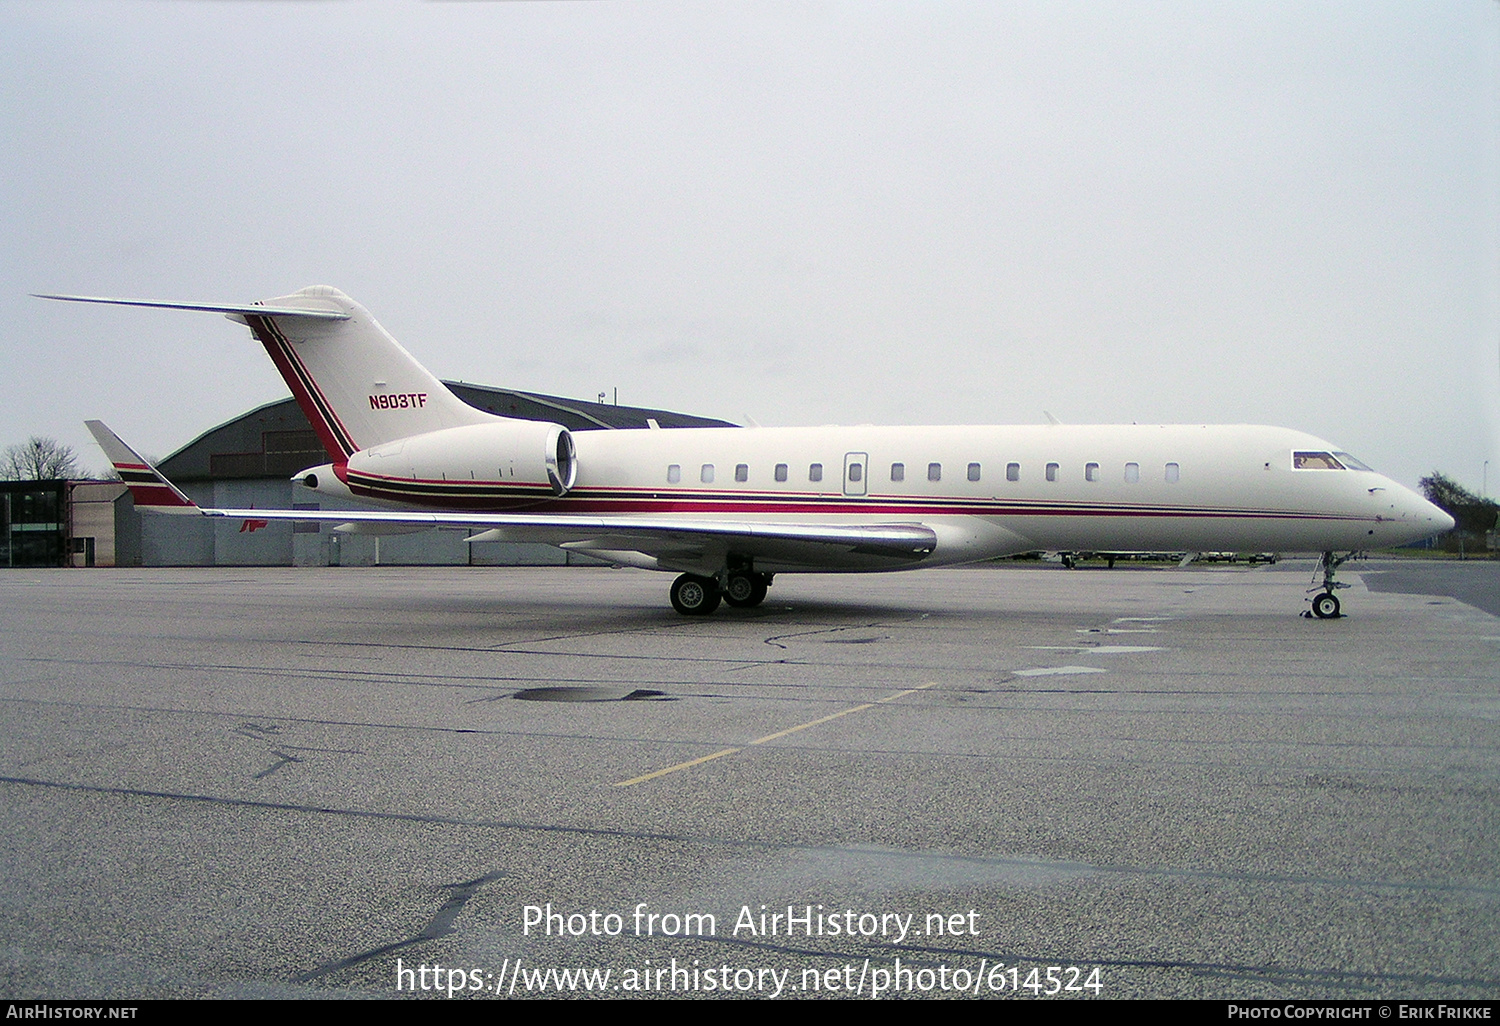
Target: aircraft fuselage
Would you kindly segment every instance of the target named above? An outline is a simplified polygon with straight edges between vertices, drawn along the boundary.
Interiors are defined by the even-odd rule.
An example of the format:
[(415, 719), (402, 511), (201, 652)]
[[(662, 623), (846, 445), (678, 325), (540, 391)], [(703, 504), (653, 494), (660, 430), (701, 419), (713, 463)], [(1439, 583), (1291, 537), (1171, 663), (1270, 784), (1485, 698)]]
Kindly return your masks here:
[(960, 563), (1031, 550), (1108, 551), (1285, 551), (1369, 548), (1406, 543), (1443, 529), (1439, 511), (1407, 489), (1372, 471), (1296, 457), (1297, 452), (1331, 456), (1335, 447), (1311, 435), (1281, 428), (1240, 425), (850, 427), (586, 431), (572, 433), (577, 473), (565, 495), (556, 495), (537, 458), (517, 461), (508, 447), (495, 445), (485, 424), (416, 436), (355, 453), (331, 491), (395, 506), (597, 517), (687, 515), (696, 520), (877, 523), (921, 522), (938, 532), (938, 547), (923, 560), (850, 559), (848, 567), (759, 564), (764, 570), (894, 569)]

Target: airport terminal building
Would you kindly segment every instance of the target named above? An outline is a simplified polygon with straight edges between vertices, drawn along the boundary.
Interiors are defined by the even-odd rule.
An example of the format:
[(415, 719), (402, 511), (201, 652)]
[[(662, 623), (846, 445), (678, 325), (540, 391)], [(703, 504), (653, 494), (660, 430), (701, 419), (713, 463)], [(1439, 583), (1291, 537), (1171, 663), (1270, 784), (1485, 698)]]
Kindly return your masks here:
[(117, 481), (0, 481), (0, 567), (116, 566), (114, 544), (121, 497), (129, 498), (124, 485)]
[[(382, 537), (334, 532), (329, 523), (248, 521), (137, 514), (128, 491), (119, 482), (27, 482), (11, 487), (34, 497), (24, 500), (6, 492), (6, 540), (22, 561), (10, 565), (139, 566), (366, 566), (378, 563), (416, 565), (543, 565), (598, 561), (548, 545), (497, 542), (465, 543), (472, 530), (463, 528), (427, 529)], [(291, 397), (251, 411), (200, 436), (159, 463), (163, 474), (200, 505), (223, 508), (316, 509), (371, 508), (355, 502), (342, 504), (293, 484), (292, 475), (330, 459), (301, 409)], [(447, 381), (448, 387), (470, 406), (506, 417), (558, 423), (572, 431), (631, 429), (698, 427), (733, 427), (727, 422), (665, 411), (595, 403)], [(36, 509), (30, 520), (14, 521), (9, 512), (13, 504), (17, 511)]]

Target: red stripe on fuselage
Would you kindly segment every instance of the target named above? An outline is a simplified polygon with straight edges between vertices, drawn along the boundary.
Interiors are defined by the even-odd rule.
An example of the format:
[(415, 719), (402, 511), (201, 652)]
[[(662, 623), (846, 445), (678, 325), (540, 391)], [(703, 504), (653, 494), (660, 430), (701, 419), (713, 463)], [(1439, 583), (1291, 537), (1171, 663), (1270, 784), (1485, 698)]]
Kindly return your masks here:
[[(972, 500), (960, 498), (886, 497), (856, 499), (835, 495), (824, 498), (728, 495), (721, 498), (698, 495), (662, 497), (658, 494), (634, 494), (616, 497), (576, 492), (561, 499), (538, 492), (529, 497), (500, 494), (498, 489), (515, 487), (490, 483), (395, 479), (372, 480), (369, 475), (350, 475), (350, 490), (358, 496), (403, 503), (424, 508), (469, 512), (578, 514), (728, 514), (746, 516), (789, 515), (849, 515), (915, 518), (932, 516), (1045, 517), (1151, 517), (1221, 519), (1256, 519), (1378, 522), (1378, 518), (1312, 511), (1199, 507), (1162, 507), (1140, 504), (1058, 503)], [(488, 494), (472, 494), (488, 486), (496, 489)], [(443, 485), (456, 490), (442, 495)], [(413, 490), (415, 484), (429, 490)]]

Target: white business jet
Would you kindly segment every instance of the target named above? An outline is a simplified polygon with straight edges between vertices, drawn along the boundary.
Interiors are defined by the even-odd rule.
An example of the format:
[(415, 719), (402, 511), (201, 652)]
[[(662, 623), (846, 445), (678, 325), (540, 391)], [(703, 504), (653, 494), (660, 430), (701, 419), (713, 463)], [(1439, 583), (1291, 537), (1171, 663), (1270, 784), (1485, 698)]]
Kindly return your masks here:
[(407, 353), (362, 306), (332, 287), (317, 286), (252, 305), (193, 304), (71, 296), (40, 298), (217, 312), (247, 326), (265, 348), (328, 451), (330, 463), (299, 472), (295, 480), (314, 492), (386, 508), (332, 511), (200, 508), (98, 421), (88, 424), (142, 510), (238, 519), (322, 521), (369, 533), (446, 525), (478, 529), (470, 539), (546, 542), (624, 565), (679, 573), (670, 590), (672, 605), (683, 614), (709, 614), (723, 601), (742, 607), (757, 605), (778, 573), (891, 571), (960, 564), (1029, 551), (1315, 551), (1323, 554), (1323, 584), (1310, 590), (1313, 614), (1326, 619), (1341, 614), (1334, 571), (1352, 552), (1407, 543), (1452, 529), (1448, 514), (1329, 443), (1301, 432), (1262, 426), (978, 426), (665, 429), (571, 432), (561, 425), (500, 417), (466, 405)]

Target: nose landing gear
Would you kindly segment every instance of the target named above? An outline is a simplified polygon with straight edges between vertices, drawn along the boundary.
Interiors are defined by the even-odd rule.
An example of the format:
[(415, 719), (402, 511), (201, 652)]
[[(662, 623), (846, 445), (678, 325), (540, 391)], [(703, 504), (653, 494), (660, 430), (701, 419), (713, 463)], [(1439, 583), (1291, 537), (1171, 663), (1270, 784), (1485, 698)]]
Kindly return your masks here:
[(1319, 563), (1323, 576), (1322, 583), (1307, 590), (1309, 595), (1316, 594), (1311, 600), (1311, 611), (1302, 615), (1323, 619), (1339, 618), (1341, 606), (1335, 591), (1348, 587), (1348, 583), (1335, 581), (1335, 570), (1357, 554), (1351, 552), (1341, 557), (1330, 551), (1325, 551)]
[(1323, 619), (1336, 618), (1340, 616), (1340, 602), (1336, 595), (1325, 593), (1319, 595), (1312, 600), (1312, 612), (1315, 617)]

